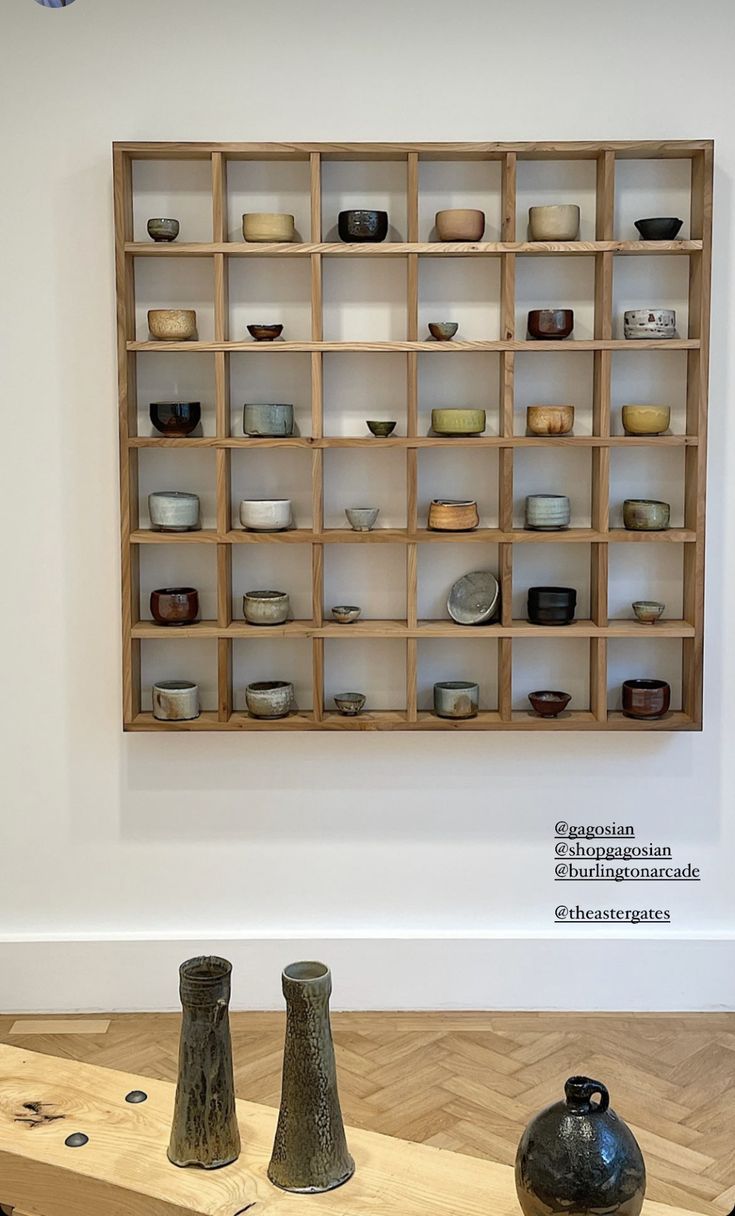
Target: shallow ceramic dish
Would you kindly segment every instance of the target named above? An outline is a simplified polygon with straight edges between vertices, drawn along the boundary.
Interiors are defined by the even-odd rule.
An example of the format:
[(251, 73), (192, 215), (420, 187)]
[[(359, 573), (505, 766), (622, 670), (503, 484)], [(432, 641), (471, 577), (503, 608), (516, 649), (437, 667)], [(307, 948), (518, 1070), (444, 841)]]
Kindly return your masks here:
[(455, 335), (459, 327), (458, 323), (446, 321), (444, 322), (428, 322), (428, 328), (432, 337), (439, 341), (447, 341), (452, 339)]
[(572, 430), (574, 423), (575, 407), (570, 405), (533, 405), (527, 407), (526, 416), (527, 430), (532, 434), (540, 436), (569, 434)]
[(637, 719), (655, 719), (663, 716), (669, 711), (671, 695), (670, 685), (665, 681), (658, 679), (645, 679), (626, 679), (622, 685), (622, 709), (624, 716)]
[(676, 217), (652, 217), (635, 221), (635, 226), (643, 240), (675, 240), (683, 224), (683, 220)]
[(369, 507), (355, 507), (345, 509), (345, 515), (353, 530), (362, 532), (366, 532), (372, 530), (379, 514), (379, 508)]
[(197, 402), (155, 402), (150, 404), (149, 411), (150, 419), (155, 429), (165, 436), (176, 437), (185, 437), (191, 434), (199, 424), (201, 419), (201, 404)]
[(245, 697), (247, 708), (252, 717), (262, 719), (276, 719), (288, 716), (293, 701), (294, 691), (292, 683), (284, 681), (258, 681), (245, 686)]
[(254, 323), (247, 325), (247, 329), (251, 336), (257, 341), (273, 341), (281, 336), (283, 329), (283, 324)]
[(242, 215), (242, 226), (244, 241), (249, 242), (293, 242), (295, 235), (295, 220), (293, 215), (286, 213), (247, 213)]
[(181, 626), (195, 623), (198, 617), (199, 609), (198, 591), (194, 588), (188, 587), (166, 587), (152, 591), (150, 597), (150, 608), (152, 617), (156, 623), (165, 626)]
[(374, 436), (384, 438), (390, 436), (395, 429), (396, 425), (396, 421), (392, 420), (366, 420), (366, 424), (368, 428)]
[(148, 311), (147, 316), (150, 335), (154, 340), (176, 342), (197, 339), (196, 311), (189, 309), (153, 309)]
[(500, 588), (498, 580), (491, 572), (481, 570), (466, 573), (451, 586), (447, 602), (447, 610), (450, 618), (459, 624), (468, 626), (487, 624), (496, 616), (500, 599)]
[(360, 714), (364, 708), (366, 701), (366, 696), (361, 693), (348, 692), (334, 695), (334, 700), (338, 712), (344, 716), (356, 716)]
[(621, 413), (623, 426), (626, 434), (631, 435), (661, 435), (669, 428), (671, 411), (670, 407), (651, 405), (643, 405), (629, 404), (622, 407)]
[(562, 340), (568, 337), (573, 332), (574, 322), (574, 313), (572, 309), (535, 309), (528, 312), (527, 328), (529, 337), (538, 340)]
[(290, 500), (242, 500), (239, 509), (240, 522), (245, 530), (262, 531), (282, 531), (292, 527), (292, 512)]
[(571, 699), (571, 694), (562, 691), (550, 690), (540, 690), (528, 694), (528, 698), (534, 710), (539, 716), (547, 718), (556, 717), (565, 710)]
[(458, 408), (438, 408), (431, 411), (432, 429), (435, 434), (451, 436), (479, 435), (484, 432), (486, 424), (486, 412), (482, 409)]
[(468, 719), (477, 716), (479, 705), (479, 685), (469, 681), (442, 681), (434, 684), (434, 711), (438, 717), (453, 719)]
[(654, 308), (647, 308), (624, 311), (624, 337), (628, 340), (667, 340), (676, 338), (676, 313), (674, 309)]
[(558, 204), (556, 205), (533, 206), (529, 208), (529, 234), (532, 241), (564, 242), (577, 240), (579, 235), (580, 219), (580, 209), (578, 205)]
[(245, 434), (251, 437), (288, 437), (293, 434), (294, 422), (294, 408), (292, 404), (282, 403), (245, 403), (243, 409), (243, 429)]
[(200, 529), (200, 500), (196, 494), (180, 491), (160, 491), (149, 494), (148, 503), (151, 528), (157, 531), (182, 532)]
[(636, 601), (631, 604), (636, 617), (641, 623), (653, 625), (657, 622), (662, 615), (665, 609), (665, 604), (655, 601)]
[(528, 589), (527, 610), (528, 618), (531, 623), (544, 626), (567, 626), (574, 620), (577, 597), (576, 589), (564, 587), (536, 586)]
[(254, 590), (246, 592), (243, 598), (243, 614), (246, 621), (251, 624), (261, 626), (281, 625), (288, 620), (290, 609), (290, 602), (288, 593), (276, 590)]
[(339, 605), (332, 608), (331, 613), (335, 622), (342, 624), (349, 624), (358, 620), (361, 614), (361, 607), (354, 605)]
[(388, 215), (386, 211), (370, 209), (350, 209), (339, 212), (338, 219), (338, 233), (341, 241), (348, 243), (379, 243), (386, 239), (388, 231)]
[(475, 530), (479, 524), (479, 514), (477, 502), (473, 500), (435, 500), (430, 503), (428, 515), (428, 528), (432, 530), (454, 532)]
[(435, 215), (435, 224), (438, 240), (442, 242), (452, 242), (456, 241), (473, 242), (481, 241), (485, 230), (485, 212), (475, 209), (455, 209), (440, 210)]
[(625, 529), (633, 531), (662, 531), (668, 529), (670, 520), (670, 504), (659, 500), (625, 499), (623, 506), (623, 519)]
[(570, 501), (567, 495), (543, 494), (534, 494), (526, 497), (525, 504), (525, 525), (526, 529), (543, 531), (564, 530), (569, 527), (571, 515)]
[(152, 685), (152, 714), (155, 719), (163, 721), (187, 721), (196, 719), (200, 715), (199, 690), (197, 683), (181, 680), (161, 680)]
[(153, 241), (165, 243), (174, 241), (179, 236), (180, 226), (179, 221), (173, 218), (152, 218), (147, 221), (147, 232)]

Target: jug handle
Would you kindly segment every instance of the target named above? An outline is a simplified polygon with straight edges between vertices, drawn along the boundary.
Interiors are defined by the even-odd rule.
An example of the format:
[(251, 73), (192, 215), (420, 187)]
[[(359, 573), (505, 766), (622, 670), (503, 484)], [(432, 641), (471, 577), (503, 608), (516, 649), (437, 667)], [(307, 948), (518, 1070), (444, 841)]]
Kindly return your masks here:
[(603, 1112), (609, 1108), (609, 1093), (606, 1086), (601, 1082), (585, 1077), (572, 1077), (565, 1083), (565, 1094), (567, 1101), (570, 1105), (577, 1105), (581, 1102), (585, 1102), (591, 1105), (591, 1098), (596, 1092), (600, 1096), (598, 1104), (591, 1106), (592, 1110)]

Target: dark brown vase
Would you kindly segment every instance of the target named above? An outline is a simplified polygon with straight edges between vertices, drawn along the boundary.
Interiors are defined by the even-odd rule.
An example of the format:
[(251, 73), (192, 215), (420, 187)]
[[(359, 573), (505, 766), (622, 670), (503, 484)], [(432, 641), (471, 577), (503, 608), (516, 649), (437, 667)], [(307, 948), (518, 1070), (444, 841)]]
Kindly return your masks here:
[(214, 1169), (233, 1163), (240, 1154), (240, 1138), (236, 1115), (232, 1052), (228, 1011), (230, 992), (231, 965), (227, 960), (213, 956), (201, 956), (185, 961), (180, 968), (180, 996), (183, 1009), (175, 1106), (168, 1154), (169, 1160), (177, 1166), (197, 1165), (206, 1169)]
[(282, 983), (287, 1009), (287, 1018), (280, 1111), (268, 1176), (275, 1185), (287, 1191), (312, 1193), (332, 1190), (347, 1181), (354, 1172), (354, 1161), (348, 1152), (337, 1088), (336, 1069), (329, 1015), (331, 976), (329, 969), (320, 962), (297, 962), (283, 969)]
[[(567, 1216), (639, 1216), (645, 1192), (645, 1167), (640, 1149), (631, 1131), (609, 1106), (609, 1093), (604, 1085), (587, 1077), (577, 1076), (568, 1079), (565, 1085), (565, 1099), (544, 1109), (531, 1120), (521, 1137), (515, 1163), (516, 1190), (524, 1216), (552, 1216), (557, 1213)], [(599, 1102), (591, 1101), (599, 1093)]]

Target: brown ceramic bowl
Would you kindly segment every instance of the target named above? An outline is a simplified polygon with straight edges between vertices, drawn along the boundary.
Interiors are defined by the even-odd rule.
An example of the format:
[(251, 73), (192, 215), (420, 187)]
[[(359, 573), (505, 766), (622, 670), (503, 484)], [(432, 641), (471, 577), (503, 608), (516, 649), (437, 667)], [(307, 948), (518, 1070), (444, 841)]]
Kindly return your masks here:
[(552, 690), (540, 690), (528, 694), (528, 698), (535, 712), (542, 717), (557, 717), (567, 706), (571, 699), (571, 694), (562, 691)]
[(533, 405), (527, 407), (526, 416), (527, 429), (531, 434), (539, 436), (564, 435), (571, 433), (574, 423), (575, 407), (571, 405)]
[(152, 591), (150, 598), (150, 608), (153, 618), (158, 624), (166, 626), (192, 624), (197, 620), (199, 611), (198, 591), (190, 587), (169, 587)]
[(247, 325), (247, 329), (251, 336), (257, 341), (272, 341), (280, 337), (283, 330), (283, 324), (252, 323)]
[(479, 524), (479, 516), (477, 503), (473, 500), (433, 500), (430, 505), (428, 515), (428, 529), (433, 530), (454, 532), (474, 530)]
[(476, 242), (481, 240), (485, 230), (485, 214), (482, 210), (474, 209), (445, 209), (437, 212), (435, 216), (435, 223), (438, 239), (443, 242), (459, 241)]
[(566, 338), (572, 333), (574, 325), (574, 312), (570, 309), (535, 309), (528, 312), (528, 333), (530, 337), (539, 340), (560, 340)]
[(625, 680), (622, 685), (622, 709), (625, 716), (636, 719), (655, 719), (663, 716), (669, 711), (671, 695), (670, 685), (666, 682), (658, 679), (643, 678)]

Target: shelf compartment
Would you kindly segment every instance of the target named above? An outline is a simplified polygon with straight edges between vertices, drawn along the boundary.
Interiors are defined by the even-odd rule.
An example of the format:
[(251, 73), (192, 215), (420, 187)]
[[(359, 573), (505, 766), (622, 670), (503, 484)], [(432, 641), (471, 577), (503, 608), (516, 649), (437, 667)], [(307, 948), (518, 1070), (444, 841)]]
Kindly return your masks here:
[(139, 713), (125, 725), (125, 730), (134, 732), (155, 731), (253, 731), (350, 730), (354, 731), (409, 730), (450, 731), (517, 730), (550, 731), (579, 730), (654, 731), (661, 732), (697, 729), (696, 723), (685, 713), (671, 713), (663, 719), (645, 722), (626, 718), (621, 714), (611, 713), (606, 722), (597, 721), (590, 712), (575, 712), (559, 718), (544, 720), (530, 714), (514, 713), (510, 721), (503, 721), (498, 713), (485, 712), (472, 719), (456, 721), (441, 719), (430, 713), (420, 713), (416, 722), (409, 721), (406, 714), (399, 711), (383, 711), (363, 714), (353, 718), (329, 712), (318, 723), (310, 713), (293, 713), (287, 718), (274, 721), (254, 720), (239, 712), (220, 722), (216, 713), (204, 713), (191, 722), (160, 722), (147, 713)]
[(378, 244), (326, 243), (247, 243), (234, 241), (226, 242), (157, 244), (153, 242), (126, 242), (125, 253), (137, 257), (209, 257), (219, 254), (235, 257), (308, 257), (317, 254), (328, 257), (404, 257), (409, 255), (463, 257), (499, 257), (511, 254), (526, 256), (582, 256), (605, 252), (623, 255), (688, 255), (701, 253), (702, 240), (648, 241), (499, 242), (384, 242)]
[(244, 351), (272, 354), (276, 352), (387, 352), (396, 351), (437, 354), (460, 354), (466, 351), (515, 351), (520, 352), (622, 350), (640, 353), (653, 350), (699, 350), (699, 339), (680, 339), (634, 341), (622, 339), (556, 340), (506, 340), (470, 341), (454, 340), (445, 342), (396, 340), (374, 341), (279, 341), (268, 343), (251, 341), (235, 342), (225, 341), (213, 342), (195, 341), (173, 342), (147, 341), (128, 341), (125, 348), (130, 352), (175, 352), (180, 353)]
[[(556, 636), (551, 627), (538, 626), (524, 619), (514, 619), (509, 627), (496, 624), (475, 627), (458, 625), (450, 620), (420, 620), (413, 629), (403, 620), (366, 619), (345, 626), (329, 621), (319, 624), (304, 620), (290, 621), (281, 626), (254, 626), (240, 620), (231, 622), (228, 626), (219, 626), (215, 620), (202, 620), (191, 626), (171, 627), (159, 626), (151, 621), (138, 621), (132, 628), (132, 636), (137, 639), (160, 639), (183, 640), (217, 638), (264, 640), (275, 638), (354, 638), (377, 639), (406, 638), (460, 638), (470, 640), (491, 640), (503, 637), (532, 637), (547, 638)], [(653, 637), (690, 638), (695, 636), (694, 627), (688, 621), (663, 618), (654, 626), (644, 625), (633, 618), (612, 619), (607, 626), (599, 626), (589, 620), (576, 620), (562, 629), (565, 637), (616, 637), (642, 639)]]
[(281, 532), (228, 531), (222, 534), (209, 530), (185, 533), (164, 533), (143, 529), (135, 529), (130, 535), (131, 544), (266, 543), (329, 543), (333, 544), (418, 543), (646, 543), (693, 543), (698, 539), (694, 529), (672, 529), (662, 532), (634, 532), (623, 529), (612, 529), (608, 532), (601, 532), (590, 529), (568, 529), (564, 531), (544, 533), (541, 541), (539, 532), (519, 529), (509, 532), (492, 529), (479, 529), (466, 533), (450, 533), (421, 530), (411, 533), (400, 529), (376, 528), (369, 532), (356, 532), (350, 529), (329, 529), (319, 533), (306, 529), (293, 529)]

